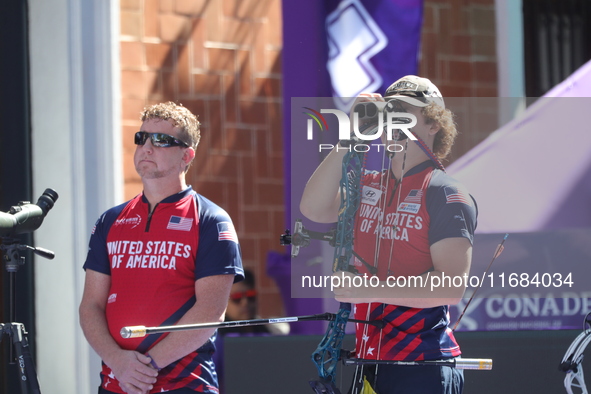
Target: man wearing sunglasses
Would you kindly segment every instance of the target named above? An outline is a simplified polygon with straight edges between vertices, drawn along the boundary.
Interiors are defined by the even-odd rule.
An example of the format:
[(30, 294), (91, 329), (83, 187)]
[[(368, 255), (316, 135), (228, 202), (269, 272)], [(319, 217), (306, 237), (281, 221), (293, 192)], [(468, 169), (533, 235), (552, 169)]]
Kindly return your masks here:
[[(436, 283), (442, 276), (462, 278), (469, 273), (477, 211), (476, 204), (463, 186), (446, 174), (440, 161), (448, 155), (457, 133), (451, 111), (445, 107), (444, 100), (436, 86), (429, 79), (405, 75), (386, 90), (384, 98), (378, 93), (364, 94), (357, 102), (391, 104), (396, 113), (411, 114), (416, 122), (409, 130), (416, 139), (412, 141), (405, 133), (392, 132), (393, 141), (405, 149), (383, 157), (383, 169), (372, 171), (362, 168), (358, 178), (362, 191), (359, 206), (355, 216), (353, 249), (356, 253), (351, 262), (358, 274), (377, 279), (372, 286), (354, 286), (346, 282), (334, 290), (335, 298), (342, 302), (355, 303), (355, 319), (385, 322), (384, 328), (358, 324), (356, 328), (356, 357), (368, 360), (405, 361), (451, 359), (460, 355), (460, 348), (449, 326), (449, 305), (458, 303), (465, 291), (465, 284), (421, 288), (421, 283)], [(362, 367), (354, 384), (358, 390), (363, 384), (364, 375), (377, 393), (423, 393), (460, 394), (463, 389), (463, 374), (455, 368), (427, 366), (423, 367), (382, 364), (372, 368)], [(347, 151), (342, 145), (334, 148), (316, 170), (306, 185), (300, 205), (301, 212), (312, 221), (327, 223), (337, 222), (342, 192), (340, 185), (343, 159)], [(348, 271), (334, 276), (350, 279), (356, 278)], [(399, 124), (405, 124), (404, 118), (399, 118)]]
[(87, 339), (103, 361), (99, 394), (118, 393), (139, 394), (161, 392), (184, 394), (199, 392), (218, 393), (219, 389), (213, 361), (215, 330), (197, 330), (151, 335), (141, 338), (123, 339), (120, 334), (121, 327), (139, 325), (148, 327), (222, 321), (232, 283), (243, 279), (240, 249), (232, 221), (223, 209), (194, 191), (186, 184), (185, 175), (194, 158), (200, 135), (198, 118), (184, 107), (168, 101), (145, 108), (141, 116), (142, 126), (134, 136), (136, 147), (134, 163), (143, 185), (143, 192), (131, 200), (107, 211), (98, 220), (91, 234), (89, 251), (84, 266), (86, 278), (80, 313), (81, 326)]

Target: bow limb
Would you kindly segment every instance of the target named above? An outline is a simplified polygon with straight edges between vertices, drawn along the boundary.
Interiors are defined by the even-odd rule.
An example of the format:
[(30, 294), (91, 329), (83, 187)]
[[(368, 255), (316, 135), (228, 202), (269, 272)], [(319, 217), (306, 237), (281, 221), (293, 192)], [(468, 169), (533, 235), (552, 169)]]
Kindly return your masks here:
[(583, 353), (587, 346), (591, 340), (591, 331), (587, 330), (577, 336), (568, 349), (560, 365), (560, 369), (566, 373), (564, 383), (567, 393), (572, 394), (573, 392), (573, 387), (579, 388), (581, 390), (581, 394), (587, 394), (588, 392), (585, 383), (583, 369), (581, 364), (583, 359)]
[(573, 341), (567, 350), (559, 366), (559, 369), (566, 373), (564, 381), (565, 388), (568, 394), (573, 394), (573, 386), (581, 390), (581, 394), (588, 394), (584, 378), (583, 368), (581, 364), (583, 359), (583, 352), (591, 341), (591, 312), (585, 318), (585, 323), (587, 326)]

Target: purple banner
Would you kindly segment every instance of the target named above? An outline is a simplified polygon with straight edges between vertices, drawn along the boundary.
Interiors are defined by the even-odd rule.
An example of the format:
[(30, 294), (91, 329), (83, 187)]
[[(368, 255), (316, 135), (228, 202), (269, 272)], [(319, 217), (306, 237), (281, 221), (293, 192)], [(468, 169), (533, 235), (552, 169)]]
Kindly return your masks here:
[(354, 99), (362, 92), (374, 92), (383, 93), (392, 82), (405, 75), (416, 74), (418, 67), (418, 57), (422, 18), (422, 0), (344, 0), (337, 2), (326, 2), (333, 5), (326, 18), (326, 32), (329, 51), (327, 65), (331, 78), (332, 91), (337, 108), (348, 110)]

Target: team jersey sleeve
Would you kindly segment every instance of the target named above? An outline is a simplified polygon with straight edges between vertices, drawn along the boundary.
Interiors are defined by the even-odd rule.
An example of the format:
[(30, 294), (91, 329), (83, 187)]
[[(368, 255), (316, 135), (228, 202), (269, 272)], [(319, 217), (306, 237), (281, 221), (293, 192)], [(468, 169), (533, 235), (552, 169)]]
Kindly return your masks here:
[(108, 275), (111, 274), (108, 250), (107, 247), (107, 236), (110, 228), (117, 218), (123, 208), (124, 204), (122, 205), (111, 209), (101, 215), (95, 224), (91, 232), (86, 261), (83, 266), (84, 270), (89, 269)]
[(448, 238), (460, 237), (467, 238), (472, 244), (477, 223), (477, 207), (476, 202), (473, 198), (461, 184), (457, 183), (449, 183), (430, 188), (427, 198), (427, 207), (430, 219), (429, 236), (430, 246), (443, 239)]
[(85, 270), (88, 269), (108, 275), (110, 275), (110, 267), (107, 249), (106, 237), (108, 230), (104, 228), (104, 224), (105, 214), (103, 214), (97, 221), (91, 233), (86, 261), (83, 267)]
[(225, 211), (201, 197), (198, 202), (200, 207), (199, 236), (199, 245), (197, 251), (195, 270), (195, 279), (197, 280), (207, 276), (233, 274), (235, 282), (242, 280), (244, 276), (241, 257), (241, 252), (235, 229), (231, 219)]

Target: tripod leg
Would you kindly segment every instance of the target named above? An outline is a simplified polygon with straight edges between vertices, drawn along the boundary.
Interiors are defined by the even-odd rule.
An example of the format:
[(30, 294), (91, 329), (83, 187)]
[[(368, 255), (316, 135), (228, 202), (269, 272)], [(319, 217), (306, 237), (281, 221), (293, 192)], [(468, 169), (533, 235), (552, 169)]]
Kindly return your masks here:
[(12, 339), (12, 344), (15, 350), (21, 384), (21, 390), (22, 394), (29, 394), (28, 388), (30, 387), (32, 394), (41, 394), (34, 363), (29, 349), (27, 335), (23, 324), (19, 323), (11, 323)]

